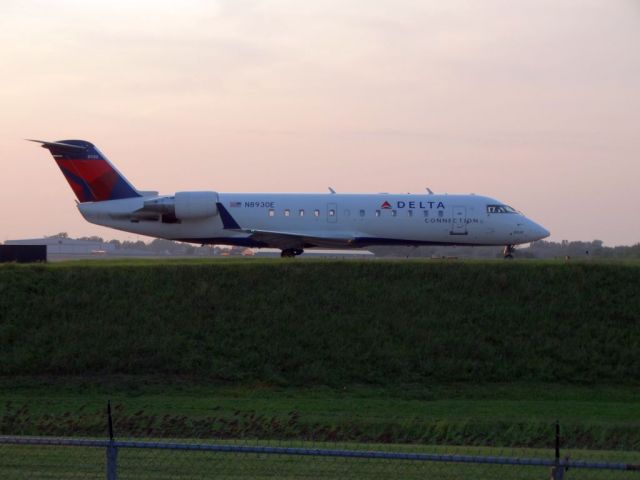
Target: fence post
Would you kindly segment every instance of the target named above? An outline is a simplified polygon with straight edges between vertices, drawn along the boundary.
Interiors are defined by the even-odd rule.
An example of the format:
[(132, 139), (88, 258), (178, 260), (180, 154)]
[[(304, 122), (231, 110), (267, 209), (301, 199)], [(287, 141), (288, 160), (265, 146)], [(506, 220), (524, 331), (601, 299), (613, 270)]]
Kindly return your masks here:
[(106, 450), (106, 460), (107, 480), (117, 480), (117, 458), (118, 450), (114, 443), (113, 425), (111, 407), (110, 399), (107, 404), (108, 429), (109, 439), (109, 444)]
[(106, 450), (107, 462), (107, 480), (117, 480), (117, 456), (118, 450), (116, 446), (111, 441)]
[(558, 419), (555, 425), (555, 464), (551, 471), (551, 480), (563, 480), (564, 476), (565, 468), (560, 465), (560, 427)]

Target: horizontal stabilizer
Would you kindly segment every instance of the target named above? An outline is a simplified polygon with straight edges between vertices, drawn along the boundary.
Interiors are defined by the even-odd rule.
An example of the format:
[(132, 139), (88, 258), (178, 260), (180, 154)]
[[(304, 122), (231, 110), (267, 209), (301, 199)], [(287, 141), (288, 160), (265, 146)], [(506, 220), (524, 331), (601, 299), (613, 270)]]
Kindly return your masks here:
[(85, 146), (73, 145), (65, 143), (59, 142), (53, 142), (31, 139), (27, 139), (25, 140), (40, 143), (42, 147), (47, 149), (54, 148), (60, 148), (74, 150), (85, 150), (86, 148)]

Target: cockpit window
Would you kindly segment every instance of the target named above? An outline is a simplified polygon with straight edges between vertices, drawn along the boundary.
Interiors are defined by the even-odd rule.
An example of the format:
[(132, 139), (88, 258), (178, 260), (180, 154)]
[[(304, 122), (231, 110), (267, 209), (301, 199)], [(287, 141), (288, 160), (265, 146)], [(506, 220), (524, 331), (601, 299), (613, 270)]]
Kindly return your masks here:
[(519, 213), (514, 208), (507, 205), (487, 205), (487, 213)]

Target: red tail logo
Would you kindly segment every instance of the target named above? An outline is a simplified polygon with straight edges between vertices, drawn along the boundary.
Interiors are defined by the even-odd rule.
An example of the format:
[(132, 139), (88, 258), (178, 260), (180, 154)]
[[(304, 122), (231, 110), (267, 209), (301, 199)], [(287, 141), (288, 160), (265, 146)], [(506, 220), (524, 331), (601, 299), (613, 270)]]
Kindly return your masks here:
[(387, 201), (384, 201), (381, 206), (382, 209), (390, 209), (392, 208), (391, 204)]

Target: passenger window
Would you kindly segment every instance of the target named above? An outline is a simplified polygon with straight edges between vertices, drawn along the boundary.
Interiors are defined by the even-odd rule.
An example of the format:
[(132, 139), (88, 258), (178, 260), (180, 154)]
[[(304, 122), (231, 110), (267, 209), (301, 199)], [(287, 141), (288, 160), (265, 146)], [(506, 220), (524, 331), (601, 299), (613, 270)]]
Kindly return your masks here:
[(359, 211), (360, 217), (364, 217), (365, 215), (365, 211), (366, 210), (362, 209)]
[(428, 217), (429, 217), (429, 211), (427, 210), (423, 210), (423, 213), (425, 218)]
[(349, 217), (350, 215), (350, 211), (351, 210), (348, 209), (344, 210), (344, 215), (345, 217)]
[(285, 217), (289, 217), (290, 215), (290, 209), (285, 209), (284, 211), (284, 215)]
[(302, 217), (304, 216), (304, 209), (300, 209), (299, 212), (299, 216)]
[(269, 217), (274, 217), (275, 213), (275, 210), (273, 209), (269, 209), (268, 212)]
[(320, 210), (316, 209), (314, 211), (314, 215), (315, 217), (319, 217), (320, 215)]
[(413, 210), (408, 210), (407, 213), (408, 217), (412, 217), (413, 215)]
[(397, 210), (392, 210), (391, 213), (393, 217), (396, 217), (397, 215)]
[(381, 215), (381, 211), (380, 210), (376, 210), (375, 212), (375, 216), (378, 217), (382, 216)]
[(334, 209), (330, 209), (328, 212), (328, 216), (333, 217), (337, 214), (336, 213)]

